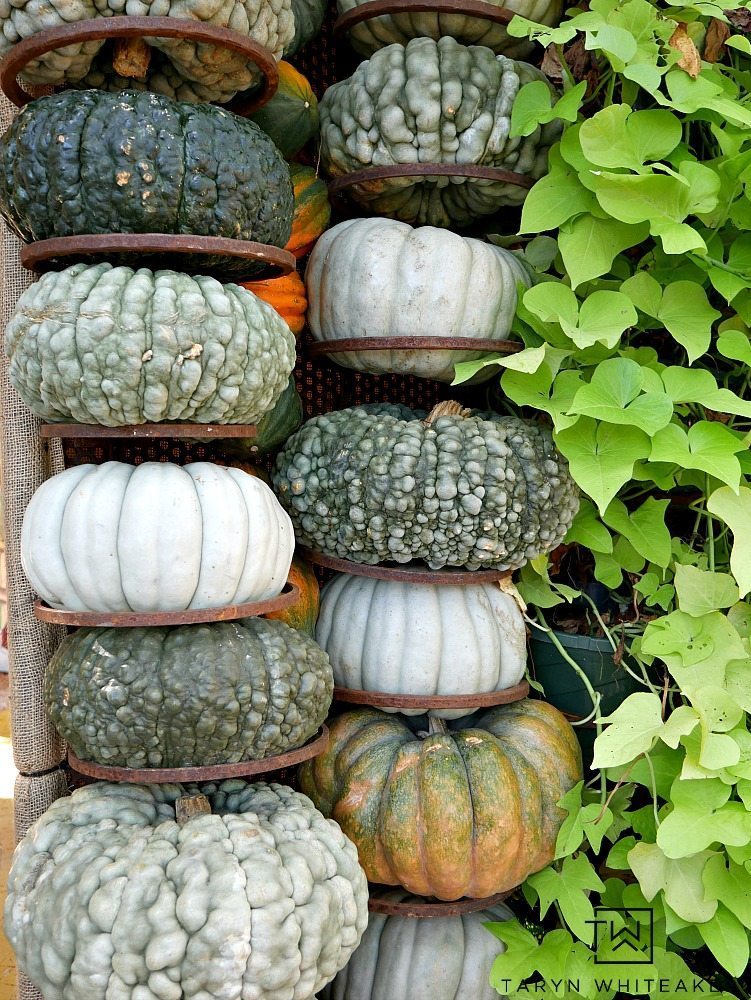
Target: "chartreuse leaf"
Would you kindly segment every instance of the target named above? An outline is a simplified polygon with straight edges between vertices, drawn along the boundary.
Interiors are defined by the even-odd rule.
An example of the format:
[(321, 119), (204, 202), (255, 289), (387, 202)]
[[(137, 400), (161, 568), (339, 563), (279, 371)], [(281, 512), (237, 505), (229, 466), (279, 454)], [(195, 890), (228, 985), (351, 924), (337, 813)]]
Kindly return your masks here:
[(557, 836), (555, 858), (559, 859), (571, 854), (579, 848), (586, 837), (593, 849), (598, 853), (604, 837), (614, 822), (613, 813), (607, 806), (603, 806), (599, 801), (582, 802), (583, 782), (579, 782), (557, 803), (561, 808), (566, 810), (568, 814)]
[(689, 922), (701, 923), (711, 919), (717, 911), (717, 901), (706, 900), (702, 878), (703, 869), (713, 852), (706, 850), (678, 859), (669, 859), (657, 844), (637, 843), (628, 854), (628, 862), (638, 881), (645, 898), (650, 902), (662, 890), (666, 902), (680, 917)]
[(665, 392), (643, 391), (644, 379), (643, 368), (636, 362), (627, 358), (614, 358), (603, 362), (595, 369), (590, 383), (579, 389), (572, 402), (569, 413), (579, 413), (609, 423), (634, 426), (652, 434), (668, 424), (673, 414), (673, 405)]
[(669, 504), (667, 500), (658, 501), (649, 497), (641, 506), (631, 513), (627, 509), (619, 500), (613, 500), (604, 513), (603, 518), (607, 525), (626, 537), (639, 554), (656, 565), (663, 568), (667, 567), (671, 558), (671, 542), (670, 533), (665, 523), (665, 512)]
[[(649, 316), (659, 321), (686, 350), (691, 363), (707, 351), (710, 343), (712, 325), (721, 315), (710, 304), (704, 289), (697, 282), (681, 280), (673, 281), (664, 288), (650, 275), (645, 272), (640, 272), (621, 284), (621, 291), (628, 296), (636, 307)], [(710, 388), (706, 380), (703, 387)], [(715, 382), (713, 387), (716, 392), (717, 387)]]
[(538, 233), (557, 228), (568, 220), (579, 214), (597, 210), (597, 203), (592, 193), (583, 186), (576, 171), (551, 151), (549, 172), (536, 182), (525, 198), (521, 218), (520, 233)]
[(512, 111), (510, 135), (514, 137), (531, 135), (540, 124), (546, 124), (556, 119), (560, 119), (572, 123), (576, 121), (579, 108), (587, 86), (586, 81), (582, 81), (553, 103), (553, 93), (547, 83), (541, 80), (536, 80), (524, 85), (519, 91), (514, 101)]
[(718, 338), (716, 346), (719, 352), (725, 357), (735, 360), (741, 361), (747, 365), (751, 366), (751, 341), (746, 333), (739, 330), (729, 329), (722, 332)]
[(751, 591), (751, 489), (742, 486), (736, 495), (728, 486), (724, 486), (712, 493), (707, 502), (708, 510), (723, 520), (733, 532), (733, 545), (730, 558), (731, 570), (738, 584), (741, 598)]
[(698, 403), (714, 411), (751, 417), (751, 401), (745, 401), (726, 388), (719, 388), (711, 372), (703, 369), (689, 369), (672, 365), (661, 372), (661, 377), (667, 393), (675, 403)]
[(731, 576), (725, 573), (704, 571), (695, 566), (676, 564), (674, 581), (679, 609), (695, 617), (699, 617), (708, 612), (727, 608), (739, 601), (739, 593), (737, 585)]
[(595, 741), (593, 765), (594, 769), (611, 767), (626, 763), (651, 749), (655, 738), (663, 728), (661, 703), (657, 694), (642, 692), (630, 696), (609, 716), (602, 720), (608, 725)]
[[(490, 973), (490, 985), (505, 995), (518, 989), (519, 984), (534, 975), (536, 968), (536, 960), (539, 947), (537, 939), (516, 920), (489, 923), (485, 925), (492, 934), (504, 943), (505, 949), (495, 960)], [(513, 985), (511, 989), (506, 989), (508, 981)]]
[(574, 857), (566, 857), (563, 861), (560, 872), (550, 866), (529, 877), (528, 882), (538, 894), (541, 917), (545, 915), (553, 902), (557, 903), (568, 926), (581, 940), (587, 942), (591, 940), (592, 928), (590, 922), (593, 918), (593, 908), (587, 893), (591, 891), (602, 891), (604, 885), (590, 862), (585, 855), (579, 854)]
[(601, 342), (614, 347), (623, 332), (636, 321), (637, 315), (630, 300), (619, 292), (601, 290), (593, 292), (580, 306), (576, 296), (568, 286), (558, 282), (543, 282), (532, 287), (524, 294), (523, 307), (545, 323), (558, 323), (566, 335), (581, 349)]
[(657, 843), (667, 858), (677, 859), (696, 854), (716, 843), (740, 846), (747, 842), (751, 834), (751, 816), (740, 802), (728, 802), (732, 789), (718, 778), (687, 780), (679, 778), (671, 788), (672, 811), (663, 819), (657, 832)]
[(714, 917), (706, 923), (699, 924), (698, 929), (706, 945), (721, 965), (734, 976), (739, 977), (745, 972), (749, 959), (749, 945), (748, 934), (743, 925), (729, 909), (719, 904)]
[(730, 859), (726, 860), (720, 853), (708, 860), (703, 872), (703, 881), (707, 899), (721, 902), (747, 928), (751, 929), (751, 878), (745, 868)]
[(559, 431), (556, 436), (557, 445), (568, 460), (572, 476), (585, 493), (593, 499), (602, 514), (617, 492), (630, 479), (635, 461), (649, 455), (650, 440), (643, 430), (630, 426), (620, 426), (604, 423), (599, 424), (593, 419), (584, 416), (574, 426)]
[(525, 373), (532, 374), (538, 370), (545, 360), (547, 345), (525, 349), (517, 353), (505, 356), (500, 355), (483, 358), (467, 362), (460, 362), (455, 365), (455, 378), (451, 384), (456, 385), (466, 381), (474, 376), (479, 371), (486, 367), (494, 365)]
[(641, 653), (662, 659), (685, 692), (690, 693), (708, 685), (722, 686), (725, 676), (726, 665), (733, 660), (742, 659), (748, 655), (742, 640), (725, 615), (717, 611), (694, 617), (682, 611), (675, 612), (649, 623), (644, 633), (641, 644)]
[(691, 733), (699, 722), (699, 715), (695, 709), (687, 705), (680, 705), (668, 717), (658, 735), (663, 742), (673, 749), (677, 748), (682, 737)]
[(682, 124), (676, 116), (665, 110), (632, 111), (630, 107), (624, 104), (607, 106), (582, 124), (579, 134), (582, 151), (591, 163), (608, 168), (625, 168), (640, 172), (647, 162), (661, 160), (668, 156), (680, 142), (682, 137)]
[(570, 21), (557, 28), (552, 28), (515, 14), (507, 28), (507, 32), (511, 37), (522, 38), (529, 38), (534, 41), (538, 41), (543, 47), (553, 44), (564, 44), (575, 38), (578, 29), (574, 23)]
[(577, 542), (594, 552), (601, 553), (612, 553), (613, 547), (613, 540), (611, 534), (598, 518), (596, 509), (588, 499), (582, 498), (576, 515), (566, 536), (566, 542)]
[(616, 256), (623, 251), (642, 243), (649, 235), (648, 223), (630, 224), (613, 219), (601, 219), (589, 213), (584, 213), (568, 220), (561, 225), (558, 242), (562, 258), (573, 288), (609, 272)]
[(672, 423), (656, 432), (653, 437), (650, 462), (672, 462), (686, 469), (695, 469), (716, 477), (737, 492), (740, 483), (741, 467), (736, 454), (745, 448), (742, 439), (722, 424), (714, 421), (698, 421), (686, 431), (681, 427)]

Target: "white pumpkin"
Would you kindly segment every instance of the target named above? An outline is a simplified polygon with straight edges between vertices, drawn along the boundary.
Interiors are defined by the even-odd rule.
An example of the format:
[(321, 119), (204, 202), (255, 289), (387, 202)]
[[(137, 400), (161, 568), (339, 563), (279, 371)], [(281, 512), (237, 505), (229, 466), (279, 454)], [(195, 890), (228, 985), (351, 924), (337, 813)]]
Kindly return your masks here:
[(270, 489), (259, 479), (240, 470), (203, 462), (185, 465), (151, 462), (135, 466), (117, 462), (72, 467), (46, 481), (34, 494), (24, 516), (21, 541), (23, 569), (33, 589), (52, 607), (96, 611), (176, 611), (206, 608), (266, 599), (279, 594), (285, 585), (294, 547), (292, 523)]
[[(495, 584), (480, 584), (467, 587), (390, 581), (339, 574), (323, 588), (315, 640), (329, 655), (337, 687), (411, 695), (460, 695), (490, 692), (514, 686), (523, 679), (526, 663), (526, 635), (523, 616), (514, 599)], [(430, 714), (443, 718), (459, 718), (471, 713), (473, 709), (434, 709)], [(421, 709), (399, 710), (402, 714), (420, 715)]]
[[(307, 267), (308, 325), (315, 340), (323, 342), (336, 339), (414, 336), (433, 336), (507, 340), (517, 305), (517, 282), (529, 287), (532, 279), (518, 258), (504, 248), (429, 226), (414, 228), (400, 221), (378, 218), (348, 220), (325, 232), (317, 242)], [(342, 366), (376, 374), (394, 372), (453, 382), (455, 362), (478, 359), (489, 351), (401, 350), (332, 353), (330, 358)], [(482, 376), (489, 379), (495, 370), (491, 366)]]
[[(488, 931), (483, 924), (513, 919), (513, 913), (501, 903), (487, 910), (457, 916), (423, 919), (370, 914), (368, 926), (357, 949), (347, 965), (320, 995), (320, 1000), (498, 1000), (498, 994), (489, 984), (490, 971), (496, 956), (505, 951), (505, 946)], [(400, 889), (384, 894), (386, 899), (399, 902), (413, 898)]]

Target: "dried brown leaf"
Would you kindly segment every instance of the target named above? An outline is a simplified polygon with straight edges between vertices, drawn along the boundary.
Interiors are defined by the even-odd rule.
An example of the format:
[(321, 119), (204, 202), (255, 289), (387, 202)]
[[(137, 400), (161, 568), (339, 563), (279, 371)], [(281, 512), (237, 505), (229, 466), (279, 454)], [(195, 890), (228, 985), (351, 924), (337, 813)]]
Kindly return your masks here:
[(751, 11), (747, 8), (734, 9), (724, 10), (723, 12), (732, 26), (738, 31), (745, 33), (751, 33)]
[(542, 72), (550, 79), (559, 82), (563, 80), (563, 72), (557, 49), (554, 44), (550, 44), (546, 49), (541, 65)]
[(704, 58), (709, 62), (717, 62), (721, 60), (725, 53), (725, 43), (730, 36), (730, 29), (726, 23), (715, 18), (711, 18), (707, 31), (704, 48)]
[(670, 38), (668, 43), (671, 48), (681, 53), (681, 57), (676, 64), (685, 71), (693, 80), (699, 75), (701, 68), (701, 59), (695, 44), (688, 34), (685, 23), (679, 22), (676, 29)]

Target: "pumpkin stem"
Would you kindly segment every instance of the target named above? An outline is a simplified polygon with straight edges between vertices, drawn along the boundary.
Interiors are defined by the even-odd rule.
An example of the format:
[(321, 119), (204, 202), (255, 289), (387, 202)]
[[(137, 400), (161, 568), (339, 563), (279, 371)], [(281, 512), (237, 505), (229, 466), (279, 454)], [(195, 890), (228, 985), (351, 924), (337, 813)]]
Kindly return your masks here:
[(452, 400), (446, 400), (436, 404), (424, 420), (425, 425), (430, 426), (439, 418), (445, 416), (454, 416), (467, 417), (471, 415), (471, 410), (463, 406), (459, 402)]
[(450, 732), (444, 719), (435, 717), (431, 715), (428, 721), (429, 727), (427, 735), (436, 735), (434, 734), (446, 735)]
[(211, 814), (211, 807), (208, 799), (203, 793), (180, 797), (175, 804), (175, 817), (178, 825), (183, 826), (197, 816)]
[(135, 78), (139, 79), (145, 77), (151, 60), (151, 47), (141, 38), (121, 38), (115, 40), (112, 61), (113, 68), (118, 75), (128, 78)]

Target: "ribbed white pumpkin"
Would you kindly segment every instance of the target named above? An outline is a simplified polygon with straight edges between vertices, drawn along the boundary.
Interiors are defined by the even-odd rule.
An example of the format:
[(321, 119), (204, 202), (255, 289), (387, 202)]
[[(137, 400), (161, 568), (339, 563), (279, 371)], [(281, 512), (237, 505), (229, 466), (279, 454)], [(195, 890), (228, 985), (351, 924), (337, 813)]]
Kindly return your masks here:
[[(484, 693), (511, 687), (523, 678), (526, 662), (526, 637), (523, 616), (514, 599), (494, 584), (462, 586), (407, 583), (341, 574), (324, 587), (315, 638), (330, 657), (336, 685), (352, 689), (414, 695), (440, 695)], [(444, 718), (461, 718), (473, 709), (436, 709), (429, 714)], [(417, 715), (422, 711), (401, 709), (402, 714)]]
[[(318, 241), (307, 266), (308, 324), (316, 341), (351, 338), (414, 336), (439, 336), (507, 340), (517, 305), (517, 282), (530, 286), (530, 276), (517, 257), (506, 249), (430, 226), (414, 228), (403, 222), (380, 218), (346, 220), (323, 234)], [(372, 373), (396, 372), (452, 382), (455, 362), (476, 359), (489, 351), (378, 351), (333, 353), (330, 358), (344, 367)], [(491, 378), (494, 368), (488, 368), (484, 377)]]
[[(460, 916), (420, 919), (370, 914), (368, 926), (359, 946), (347, 965), (320, 995), (320, 1000), (498, 1000), (498, 994), (488, 983), (494, 958), (506, 949), (483, 925), (488, 922), (500, 922), (513, 918), (513, 913), (501, 903), (489, 909)], [(401, 902), (413, 898), (400, 889), (386, 894), (387, 899)]]
[(153, 462), (135, 466), (117, 462), (72, 467), (46, 481), (34, 494), (25, 513), (21, 537), (23, 569), (32, 587), (51, 607), (95, 611), (172, 611), (206, 608), (269, 598), (282, 592), (291, 562), (295, 542), (291, 521), (266, 484), (241, 470), (204, 463), (177, 465)]

